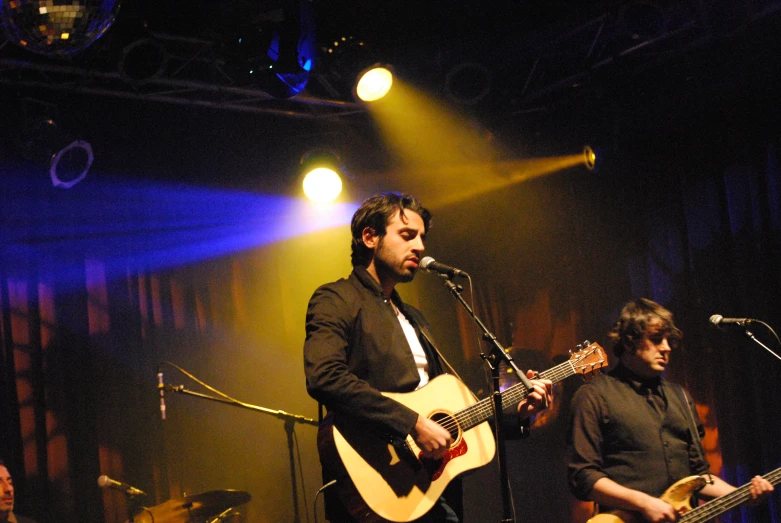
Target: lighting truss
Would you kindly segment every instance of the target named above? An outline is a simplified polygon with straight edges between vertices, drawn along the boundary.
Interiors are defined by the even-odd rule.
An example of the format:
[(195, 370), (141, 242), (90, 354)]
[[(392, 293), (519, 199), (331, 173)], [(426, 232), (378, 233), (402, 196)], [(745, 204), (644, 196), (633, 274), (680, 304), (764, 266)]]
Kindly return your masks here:
[(142, 80), (130, 78), (116, 69), (110, 70), (92, 65), (44, 60), (19, 52), (9, 42), (0, 40), (0, 85), (63, 91), (80, 94), (133, 99), (182, 105), (198, 106), (224, 110), (271, 114), (302, 118), (331, 118), (363, 113), (364, 109), (359, 104), (311, 96), (305, 92), (293, 98), (282, 100), (274, 98), (259, 87), (243, 85), (233, 76), (215, 48), (215, 44), (207, 40), (153, 32), (150, 37), (164, 49), (166, 60), (154, 76)]

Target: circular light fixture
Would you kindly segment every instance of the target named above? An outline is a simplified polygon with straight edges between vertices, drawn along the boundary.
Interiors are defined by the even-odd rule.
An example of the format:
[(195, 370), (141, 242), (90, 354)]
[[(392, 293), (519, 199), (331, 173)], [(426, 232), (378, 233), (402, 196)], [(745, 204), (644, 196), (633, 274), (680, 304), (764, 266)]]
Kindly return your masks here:
[(594, 172), (598, 159), (597, 154), (590, 146), (586, 145), (583, 150), (583, 162), (587, 169)]
[(361, 73), (356, 84), (355, 93), (358, 99), (365, 102), (372, 102), (381, 99), (390, 91), (393, 81), (393, 73), (387, 68), (382, 66), (374, 65)]
[(90, 143), (82, 140), (75, 140), (53, 155), (50, 164), (50, 176), (53, 186), (65, 189), (69, 189), (84, 179), (89, 171), (94, 159), (92, 147)]
[(318, 167), (306, 173), (303, 183), (303, 189), (306, 196), (311, 200), (320, 203), (329, 203), (333, 201), (338, 197), (342, 190), (342, 181), (339, 175), (333, 169), (326, 167)]
[(444, 91), (449, 98), (457, 103), (465, 105), (473, 105), (481, 101), (490, 93), (492, 85), (492, 76), (491, 72), (485, 65), (471, 62), (465, 62), (452, 67), (445, 77)]

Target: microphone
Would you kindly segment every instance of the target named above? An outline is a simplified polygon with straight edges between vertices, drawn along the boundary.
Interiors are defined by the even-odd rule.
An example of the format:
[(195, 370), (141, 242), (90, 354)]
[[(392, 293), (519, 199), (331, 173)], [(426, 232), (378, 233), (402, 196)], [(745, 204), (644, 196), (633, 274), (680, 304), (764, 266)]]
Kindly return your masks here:
[(709, 322), (713, 325), (719, 328), (725, 326), (734, 325), (741, 328), (745, 327), (749, 324), (754, 322), (755, 320), (748, 318), (725, 318), (719, 314), (715, 314), (710, 317)]
[(100, 475), (97, 481), (98, 485), (102, 488), (111, 488), (119, 490), (129, 496), (146, 496), (145, 492), (130, 485), (112, 479), (106, 475)]
[(165, 388), (164, 390), (164, 385), (162, 368), (159, 366), (157, 375), (158, 379), (158, 387), (160, 399), (160, 405), (161, 419), (164, 420), (166, 419), (166, 408), (164, 396)]
[(434, 272), (446, 275), (450, 277), (458, 276), (461, 277), (469, 277), (468, 273), (459, 269), (452, 267), (436, 261), (431, 257), (427, 256), (422, 259), (419, 264), (420, 268), (429, 272)]

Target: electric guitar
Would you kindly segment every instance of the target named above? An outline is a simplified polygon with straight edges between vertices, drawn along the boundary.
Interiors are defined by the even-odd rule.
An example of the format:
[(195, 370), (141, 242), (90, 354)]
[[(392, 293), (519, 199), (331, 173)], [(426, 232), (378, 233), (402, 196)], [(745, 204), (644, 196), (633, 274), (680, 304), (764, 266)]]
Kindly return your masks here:
[[(492, 461), (495, 451), (494, 435), (487, 420), (493, 416), (493, 399), (489, 397), (478, 401), (466, 385), (454, 376), (445, 374), (435, 378), (422, 388), (408, 393), (382, 393), (437, 422), (451, 433), (454, 442), (441, 459), (422, 459), (420, 450), (410, 435), (401, 445), (392, 445), (375, 433), (360, 424), (336, 418), (332, 431), (321, 429), (318, 443), (321, 461), (326, 462), (330, 459), (340, 460), (366, 506), (377, 515), (366, 514), (362, 520), (377, 516), (394, 522), (408, 522), (423, 516), (433, 507), (451, 480), (461, 473), (484, 465)], [(555, 383), (575, 374), (588, 374), (608, 365), (604, 349), (597, 343), (583, 342), (568, 360), (539, 374), (540, 379), (549, 379)], [(529, 392), (521, 382), (501, 392), (502, 409), (518, 404), (528, 396)], [(354, 499), (344, 505), (351, 505)]]
[[(727, 494), (714, 499), (697, 507), (691, 508), (691, 496), (706, 486), (706, 479), (702, 476), (689, 476), (678, 481), (668, 488), (660, 498), (670, 504), (681, 516), (677, 522), (682, 523), (700, 523), (708, 521), (731, 509), (750, 501), (750, 482)], [(586, 523), (641, 523), (645, 521), (638, 513), (621, 510), (617, 510), (596, 515)], [(774, 486), (781, 481), (781, 467), (763, 476)]]

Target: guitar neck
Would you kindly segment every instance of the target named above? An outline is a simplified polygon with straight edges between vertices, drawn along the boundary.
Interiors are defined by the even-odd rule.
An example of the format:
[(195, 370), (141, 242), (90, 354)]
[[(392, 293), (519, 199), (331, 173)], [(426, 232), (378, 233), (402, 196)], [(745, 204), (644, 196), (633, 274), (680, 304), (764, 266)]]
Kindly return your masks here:
[[(490, 396), (454, 414), (456, 418), (463, 430), (467, 430), (489, 419), (493, 414), (493, 400)], [(539, 377), (543, 379), (550, 379), (554, 384), (576, 374), (576, 370), (569, 360), (540, 373)], [(502, 392), (501, 396), (503, 409), (516, 405), (525, 399), (530, 393), (522, 383), (518, 383)]]
[[(750, 490), (750, 482), (727, 494), (717, 498), (691, 510), (683, 515), (678, 521), (682, 523), (695, 523), (706, 522), (731, 509), (739, 506), (747, 502), (751, 499)], [(781, 468), (770, 472), (763, 476), (767, 481), (774, 485), (778, 484), (781, 480)]]

